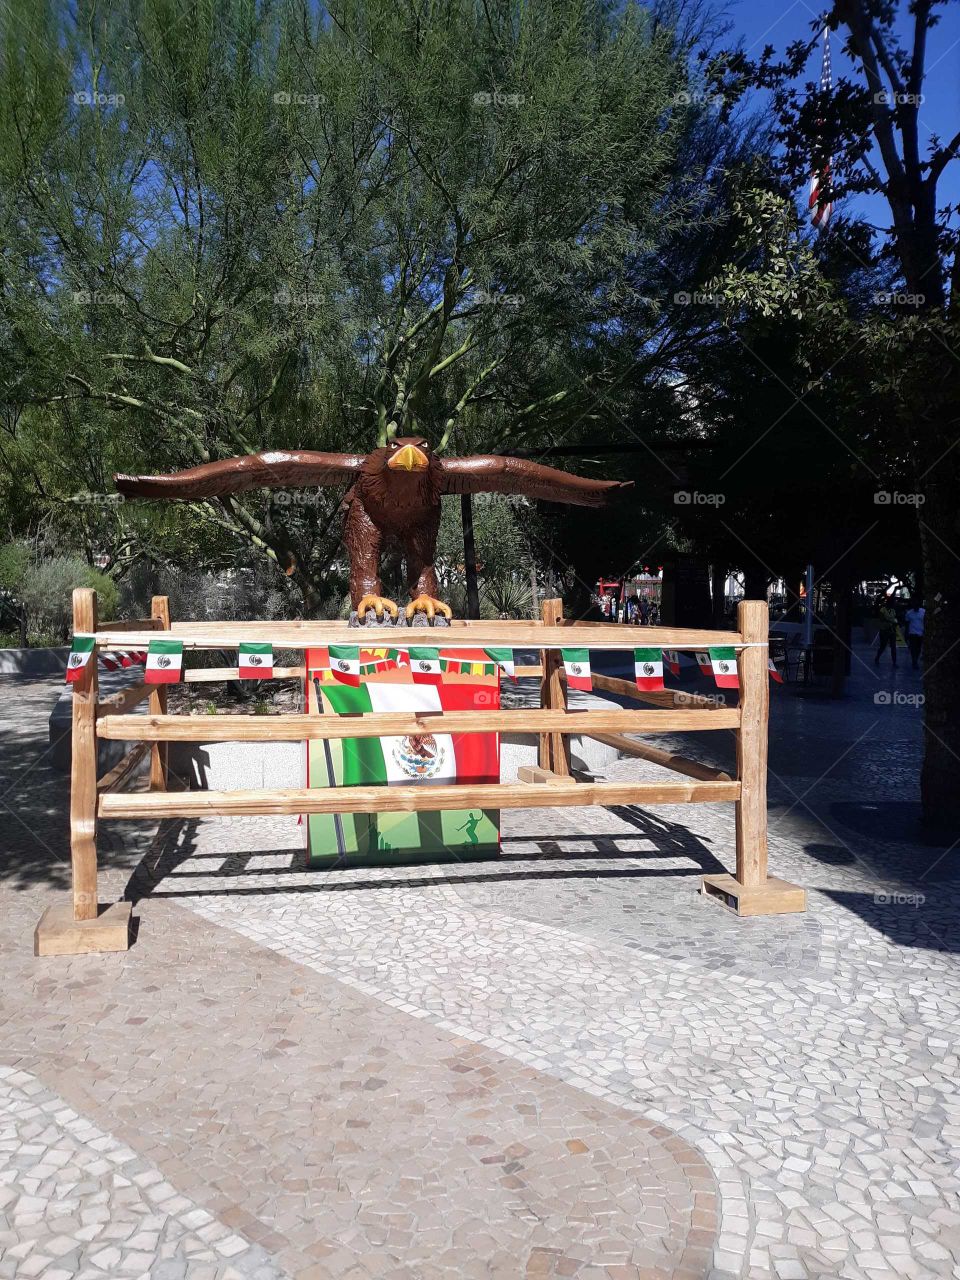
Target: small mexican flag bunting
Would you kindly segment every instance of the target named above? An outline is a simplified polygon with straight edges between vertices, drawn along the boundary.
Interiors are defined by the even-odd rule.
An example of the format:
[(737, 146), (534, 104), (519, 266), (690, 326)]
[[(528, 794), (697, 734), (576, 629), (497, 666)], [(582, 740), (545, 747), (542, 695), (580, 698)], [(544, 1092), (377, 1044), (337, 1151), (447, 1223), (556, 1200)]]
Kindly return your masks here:
[(330, 645), (329, 650), (331, 674), (338, 682), (359, 688), (360, 682), (360, 673), (359, 650), (358, 646), (338, 646)]
[(274, 664), (272, 644), (265, 642), (240, 642), (239, 647), (238, 674), (240, 679), (260, 679), (272, 677)]
[(775, 682), (783, 684), (783, 676), (777, 667), (773, 658), (768, 656), (768, 667), (770, 675)]
[(638, 689), (645, 690), (656, 690), (664, 688), (662, 650), (655, 648), (636, 648), (634, 652), (635, 678)]
[(516, 682), (514, 654), (513, 650), (509, 648), (486, 648), (483, 652), (507, 675)]
[(734, 647), (713, 647), (709, 649), (709, 661), (715, 681), (718, 687), (731, 688), (738, 688), (739, 684), (736, 657)]
[(681, 671), (680, 656), (679, 651), (675, 650), (663, 650), (663, 661), (674, 676), (679, 676)]
[(182, 665), (183, 645), (182, 641), (173, 639), (152, 639), (149, 644), (144, 679), (146, 684), (176, 683), (180, 680)]
[(422, 684), (439, 685), (442, 681), (442, 672), (439, 652), (436, 648), (422, 647), (410, 647), (408, 651), (411, 676), (415, 684)]
[(592, 690), (592, 681), (589, 650), (585, 649), (563, 649), (561, 653), (566, 673), (568, 687), (586, 691)]
[(76, 634), (73, 639), (72, 647), (68, 659), (66, 671), (66, 681), (70, 683), (78, 682), (89, 662), (94, 648), (94, 635)]

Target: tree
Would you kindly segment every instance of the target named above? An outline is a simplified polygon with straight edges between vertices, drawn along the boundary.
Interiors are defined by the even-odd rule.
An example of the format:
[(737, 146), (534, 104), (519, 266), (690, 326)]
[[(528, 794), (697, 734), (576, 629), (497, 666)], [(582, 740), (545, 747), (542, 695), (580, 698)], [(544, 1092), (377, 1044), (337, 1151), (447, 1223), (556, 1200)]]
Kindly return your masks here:
[[(873, 193), (886, 199), (892, 223), (884, 232), (885, 247), (898, 269), (903, 288), (887, 292), (857, 335), (874, 348), (874, 390), (891, 398), (897, 407), (899, 432), (913, 468), (910, 496), (918, 513), (927, 609), (925, 685), (925, 746), (921, 788), (925, 820), (955, 827), (960, 823), (960, 791), (955, 784), (960, 757), (960, 672), (953, 649), (960, 641), (960, 513), (956, 498), (960, 482), (960, 405), (958, 300), (951, 286), (960, 270), (956, 226), (938, 192), (943, 172), (960, 156), (960, 131), (948, 140), (923, 136), (920, 115), (931, 38), (946, 0), (910, 0), (909, 5), (880, 0), (835, 0), (825, 15), (828, 26), (843, 33), (844, 49), (856, 68), (857, 78), (840, 77), (831, 92), (822, 92), (810, 82), (800, 89), (794, 84), (818, 38), (819, 21), (812, 39), (791, 45), (784, 60), (775, 62), (770, 48), (754, 63), (739, 52), (717, 60), (713, 76), (730, 96), (747, 85), (773, 88), (784, 172), (801, 181), (809, 172), (811, 153), (819, 164), (832, 155), (832, 196), (837, 202), (847, 193)], [(904, 44), (896, 34), (901, 25), (910, 29), (910, 43)]]
[[(673, 179), (678, 144), (691, 114), (676, 108), (687, 70), (672, 30), (633, 4), (614, 8), (600, 0), (448, 5), (429, 14), (393, 0), (348, 0), (326, 9), (298, 0), (279, 8), (237, 0), (150, 0), (111, 8), (83, 0), (74, 11), (16, 0), (4, 10), (0, 73), (0, 232), (4, 241), (0, 367), (16, 426), (16, 466), (28, 467), (39, 455), (58, 492), (109, 494), (111, 470), (162, 470), (282, 445), (366, 449), (394, 434), (422, 430), (441, 448), (460, 439), (543, 441), (603, 415), (605, 401), (623, 385), (637, 356), (618, 326), (638, 294), (635, 266), (686, 212)], [(240, 543), (288, 572), (307, 609), (317, 608), (335, 557), (339, 524), (335, 499), (283, 505), (256, 495), (213, 500), (196, 509), (191, 540), (201, 554)], [(125, 535), (163, 546), (163, 520), (88, 503), (82, 512), (61, 510), (125, 563), (134, 553)]]

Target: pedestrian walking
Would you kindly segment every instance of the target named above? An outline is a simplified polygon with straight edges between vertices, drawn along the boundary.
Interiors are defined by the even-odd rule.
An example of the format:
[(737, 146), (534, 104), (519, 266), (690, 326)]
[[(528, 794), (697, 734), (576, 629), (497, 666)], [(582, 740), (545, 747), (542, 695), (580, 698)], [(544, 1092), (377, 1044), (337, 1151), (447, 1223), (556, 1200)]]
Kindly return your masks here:
[(924, 637), (925, 617), (925, 610), (918, 598), (914, 597), (905, 615), (905, 628), (906, 640), (910, 654), (913, 669), (918, 670)]
[(878, 597), (877, 606), (879, 619), (878, 634), (878, 645), (875, 658), (875, 665), (879, 667), (881, 656), (889, 645), (893, 668), (897, 665), (896, 647), (897, 633), (897, 616), (890, 602), (884, 597)]

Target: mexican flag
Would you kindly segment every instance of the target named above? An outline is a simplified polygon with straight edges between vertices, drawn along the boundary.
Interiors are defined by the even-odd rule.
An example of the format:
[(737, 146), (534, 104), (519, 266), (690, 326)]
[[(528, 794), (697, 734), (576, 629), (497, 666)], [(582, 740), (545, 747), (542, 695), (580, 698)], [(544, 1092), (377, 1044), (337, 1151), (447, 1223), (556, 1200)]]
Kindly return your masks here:
[(483, 651), (506, 675), (516, 681), (514, 654), (511, 648), (488, 648)]
[(418, 647), (410, 647), (408, 651), (410, 672), (414, 683), (420, 685), (426, 684), (437, 685), (442, 682), (442, 673), (439, 652), (436, 648)]
[(95, 641), (93, 635), (75, 634), (73, 640), (72, 647), (68, 659), (66, 671), (66, 682), (75, 683), (80, 681), (92, 655)]
[(783, 683), (783, 677), (776, 665), (772, 657), (768, 657), (768, 667), (771, 678), (778, 683)]
[(272, 644), (264, 642), (243, 642), (239, 643), (238, 674), (240, 679), (260, 679), (272, 677), (274, 664)]
[(356, 688), (360, 686), (360, 671), (359, 648), (355, 646), (337, 646), (329, 645), (330, 669), (333, 677), (342, 684)]
[(655, 648), (636, 648), (634, 652), (635, 678), (638, 689), (643, 690), (659, 690), (664, 688), (662, 650)]
[(587, 691), (592, 690), (592, 681), (589, 650), (585, 649), (563, 649), (561, 652), (567, 678), (567, 683), (569, 688)]
[(736, 657), (734, 647), (713, 647), (708, 650), (710, 666), (717, 686), (727, 688), (738, 688), (739, 684)]
[[(338, 772), (340, 785), (397, 785), (495, 782), (499, 780), (498, 737), (490, 733), (431, 734), (427, 725), (421, 734), (394, 737), (341, 739), (342, 755)], [(395, 713), (462, 709), (475, 706), (475, 691), (468, 686), (450, 686), (432, 682), (420, 684), (367, 682), (354, 687), (325, 681), (321, 685), (322, 695), (336, 715), (354, 715), (367, 712)]]
[(675, 650), (663, 650), (663, 659), (671, 673), (675, 676), (679, 676), (681, 671), (680, 656), (679, 651)]
[(182, 665), (183, 642), (175, 639), (152, 639), (149, 644), (144, 678), (146, 684), (176, 683), (180, 680)]

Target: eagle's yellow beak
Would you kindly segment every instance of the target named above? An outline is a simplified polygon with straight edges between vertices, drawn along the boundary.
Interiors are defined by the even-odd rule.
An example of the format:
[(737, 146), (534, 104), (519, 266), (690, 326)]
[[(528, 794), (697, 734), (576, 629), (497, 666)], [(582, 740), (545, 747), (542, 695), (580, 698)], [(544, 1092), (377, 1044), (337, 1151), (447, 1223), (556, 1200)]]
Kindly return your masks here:
[(425, 453), (414, 445), (407, 444), (390, 456), (387, 464), (390, 469), (402, 469), (408, 472), (424, 469), (429, 466), (429, 461)]

